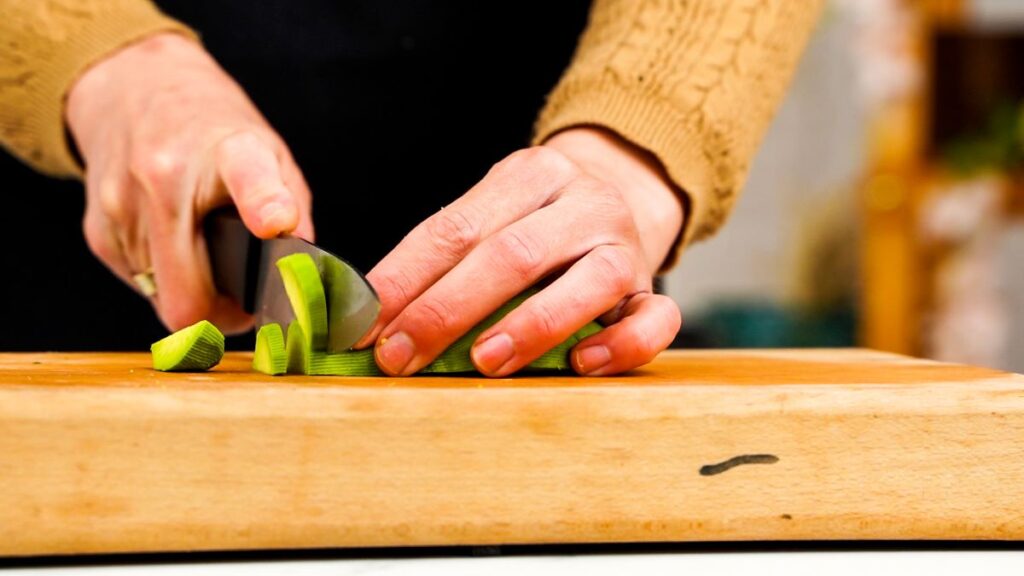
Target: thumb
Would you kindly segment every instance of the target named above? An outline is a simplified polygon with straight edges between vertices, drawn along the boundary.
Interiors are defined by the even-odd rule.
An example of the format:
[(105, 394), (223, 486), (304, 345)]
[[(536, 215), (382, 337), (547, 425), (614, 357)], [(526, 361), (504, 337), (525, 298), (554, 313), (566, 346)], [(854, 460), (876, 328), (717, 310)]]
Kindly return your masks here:
[(244, 223), (255, 236), (265, 239), (292, 232), (300, 223), (299, 207), (295, 195), (284, 183), (278, 158), (271, 145), (252, 132), (240, 132), (228, 136), (217, 145), (215, 160), (218, 172), (237, 208)]

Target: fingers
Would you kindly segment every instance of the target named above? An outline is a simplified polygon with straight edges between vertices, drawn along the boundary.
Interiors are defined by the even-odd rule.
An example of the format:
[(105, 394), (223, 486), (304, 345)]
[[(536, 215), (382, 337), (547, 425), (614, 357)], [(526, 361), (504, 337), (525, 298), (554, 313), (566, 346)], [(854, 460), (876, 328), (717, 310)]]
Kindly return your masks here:
[(83, 220), (83, 232), (87, 245), (92, 253), (119, 278), (124, 282), (135, 288), (134, 284), (131, 280), (133, 273), (112, 227), (105, 215), (100, 210), (88, 209)]
[(133, 268), (132, 273), (152, 271), (156, 291), (151, 300), (162, 322), (171, 330), (178, 330), (206, 318), (224, 331), (230, 333), (242, 331), (251, 326), (251, 319), (238, 304), (217, 293), (210, 274), (207, 250), (199, 219), (210, 206), (203, 205), (203, 186), (194, 179), (196, 173), (187, 160), (171, 150), (164, 150), (159, 154), (139, 155), (132, 169), (133, 180), (127, 187), (123, 201), (126, 206), (135, 203), (135, 211), (121, 213), (115, 226), (132, 231), (130, 245), (123, 247)]
[[(214, 295), (209, 293), (194, 270), (195, 264), (189, 248), (181, 245), (180, 223), (186, 221), (176, 218), (177, 212), (147, 201), (140, 183), (123, 183), (119, 180), (90, 180), (89, 204), (84, 223), (85, 237), (92, 251), (123, 281), (138, 292), (140, 288), (133, 279), (135, 275), (153, 269), (158, 292), (152, 300), (163, 322), (171, 329), (179, 329), (207, 316), (211, 312)], [(175, 185), (171, 181), (161, 185)]]
[(678, 307), (668, 296), (642, 293), (631, 297), (621, 309), (619, 320), (601, 332), (583, 340), (571, 352), (571, 364), (580, 375), (600, 376), (620, 373), (643, 365), (653, 360), (658, 353), (668, 347), (678, 332), (682, 320)]
[(292, 234), (311, 243), (315, 241), (315, 235), (312, 214), (312, 195), (308, 185), (298, 165), (286, 149), (278, 153), (283, 157), (281, 161), (282, 174), (285, 184), (292, 193), (297, 202), (299, 213), (299, 223)]
[(89, 174), (87, 181), (87, 208), (83, 223), (83, 231), (87, 244), (96, 257), (108, 267), (116, 276), (135, 290), (141, 293), (140, 289), (132, 279), (134, 275), (146, 269), (149, 261), (147, 248), (139, 246), (140, 228), (138, 224), (138, 198), (133, 195), (124, 171), (112, 174)]
[(227, 333), (238, 333), (251, 327), (252, 319), (241, 308), (239, 304), (227, 297), (217, 293), (209, 273), (209, 265), (205, 241), (201, 234), (197, 234), (190, 219), (175, 219), (163, 217), (154, 217), (151, 223), (149, 238), (151, 259), (157, 290), (154, 300), (154, 304), (163, 323), (171, 330), (178, 330), (206, 318)]
[[(396, 375), (408, 375), (425, 366), (457, 339), (493, 311), (555, 269), (587, 253), (598, 236), (591, 233), (602, 224), (574, 200), (561, 199), (490, 236), (452, 269), (411, 303), (383, 330), (377, 353), (378, 363), (385, 372)], [(598, 309), (588, 320), (607, 310), (627, 292), (624, 288), (608, 306)], [(631, 265), (621, 271), (631, 282), (635, 276)], [(552, 330), (572, 329), (582, 325), (584, 321), (573, 326), (551, 325)]]
[(115, 164), (106, 168), (109, 174), (125, 174), (129, 183), (115, 188), (90, 182), (90, 204), (95, 204), (99, 217), (87, 218), (86, 227), (94, 249), (119, 276), (138, 290), (131, 278), (136, 274), (152, 270), (157, 291), (152, 300), (162, 321), (169, 329), (176, 330), (206, 318), (228, 333), (243, 331), (252, 326), (252, 318), (235, 302), (217, 292), (210, 274), (207, 249), (202, 232), (201, 220), (209, 210), (222, 203), (224, 191), (230, 194), (247, 226), (258, 236), (271, 237), (294, 230), (308, 238), (312, 237), (309, 191), (301, 174), (286, 150), (278, 157), (272, 138), (259, 136), (253, 131), (241, 131), (225, 138), (212, 147), (206, 163), (197, 162), (176, 146), (148, 146), (135, 151), (128, 168), (120, 171)]
[(169, 218), (165, 216), (152, 218), (150, 233), (152, 266), (157, 287), (155, 302), (161, 320), (170, 330), (178, 330), (207, 317), (212, 312), (216, 294), (211, 281), (206, 277), (207, 263), (202, 255), (205, 250), (205, 246), (197, 246), (197, 240), (192, 230), (192, 222), (187, 218)]
[(625, 298), (640, 291), (650, 291), (650, 283), (641, 283), (637, 278), (635, 260), (642, 257), (625, 246), (605, 245), (597, 247), (570, 267), (568, 271), (543, 290), (527, 300), (480, 336), (471, 351), (473, 361), (480, 372), (488, 376), (506, 376), (525, 366), (548, 350), (563, 342), (586, 323), (616, 307)]
[[(297, 195), (285, 184), (279, 160), (272, 146), (252, 132), (242, 131), (224, 138), (216, 147), (215, 160), (218, 172), (236, 206), (243, 221), (253, 234), (261, 238), (271, 238), (295, 230), (300, 224), (302, 215)], [(311, 233), (311, 223), (307, 223), (308, 230), (303, 232)]]
[(367, 276), (381, 298), (383, 306), (376, 325), (355, 347), (362, 348), (375, 341), (389, 323), (403, 310), (482, 242), (503, 228), (551, 202), (562, 188), (574, 179), (579, 172), (570, 161), (554, 150), (538, 147), (517, 152), (494, 166), (490, 172), (466, 194), (413, 229)]
[(241, 305), (230, 297), (217, 293), (212, 311), (208, 319), (226, 335), (242, 334), (253, 328), (254, 322), (254, 317), (244, 311)]
[(86, 173), (86, 209), (83, 221), (83, 234), (90, 251), (120, 279), (134, 288), (131, 278), (133, 272), (122, 245), (123, 241), (119, 229), (120, 222), (135, 212), (129, 208), (128, 180), (127, 171), (123, 170), (91, 170)]

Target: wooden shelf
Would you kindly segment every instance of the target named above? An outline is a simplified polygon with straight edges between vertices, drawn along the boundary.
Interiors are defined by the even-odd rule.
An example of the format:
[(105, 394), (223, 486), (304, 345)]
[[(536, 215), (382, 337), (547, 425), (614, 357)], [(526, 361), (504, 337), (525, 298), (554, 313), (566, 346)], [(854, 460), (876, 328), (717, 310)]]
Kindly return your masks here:
[[(1015, 57), (1024, 47), (1023, 34), (1002, 30), (990, 33), (973, 30), (968, 19), (970, 1), (957, 0), (906, 0), (913, 16), (905, 39), (922, 78), (917, 88), (881, 106), (872, 119), (869, 134), (869, 165), (862, 189), (863, 226), (860, 342), (867, 347), (915, 355), (925, 354), (922, 333), (929, 310), (933, 282), (934, 256), (920, 239), (920, 216), (939, 166), (938, 149), (942, 140), (982, 123), (986, 112), (1001, 95), (1024, 95), (1024, 71), (1019, 69), (1024, 59)], [(1010, 214), (1024, 214), (1024, 202), (1019, 194), (1010, 194)]]

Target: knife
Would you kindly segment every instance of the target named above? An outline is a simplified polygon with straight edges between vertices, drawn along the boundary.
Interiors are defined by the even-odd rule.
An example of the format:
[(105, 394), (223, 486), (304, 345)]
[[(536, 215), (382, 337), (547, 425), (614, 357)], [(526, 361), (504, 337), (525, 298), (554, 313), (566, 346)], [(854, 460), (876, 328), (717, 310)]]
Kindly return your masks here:
[(254, 314), (257, 327), (270, 323), (278, 323), (284, 330), (295, 318), (276, 263), (282, 257), (296, 253), (308, 253), (318, 265), (325, 290), (328, 315), (328, 352), (341, 352), (349, 349), (369, 331), (377, 320), (381, 307), (379, 297), (364, 275), (348, 262), (304, 240), (294, 237), (285, 237), (261, 240), (251, 234), (233, 208), (221, 208), (208, 215), (204, 221), (204, 230), (214, 283), (220, 292), (232, 297), (249, 313)]

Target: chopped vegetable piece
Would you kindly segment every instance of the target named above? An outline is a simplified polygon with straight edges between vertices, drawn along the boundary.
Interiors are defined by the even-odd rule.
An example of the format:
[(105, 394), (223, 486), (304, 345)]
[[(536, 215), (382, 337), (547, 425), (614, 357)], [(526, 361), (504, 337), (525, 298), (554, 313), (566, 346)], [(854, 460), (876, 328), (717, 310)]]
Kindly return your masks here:
[(151, 349), (154, 369), (162, 371), (203, 371), (211, 368), (220, 362), (224, 354), (224, 336), (212, 323), (204, 320), (178, 331), (152, 344)]
[[(476, 368), (472, 361), (470, 352), (473, 345), (482, 332), (495, 324), (520, 305), (529, 297), (536, 293), (536, 289), (530, 289), (515, 297), (485, 319), (451, 345), (429, 365), (419, 371), (422, 373), (450, 373), (475, 372)], [(568, 356), (571, 348), (583, 339), (600, 331), (602, 327), (595, 322), (590, 322), (556, 347), (546, 352), (522, 369), (522, 371), (539, 370), (567, 370), (571, 368)]]
[(288, 365), (288, 357), (286, 353), (284, 334), (279, 324), (271, 323), (261, 327), (257, 333), (253, 363), (253, 368), (258, 371), (270, 375), (279, 375), (285, 373)]
[(589, 322), (562, 343), (546, 352), (526, 366), (522, 371), (541, 370), (567, 370), (571, 368), (569, 354), (572, 348), (586, 337), (600, 332), (603, 328), (597, 322)]
[(358, 376), (378, 376), (383, 374), (376, 365), (373, 349), (336, 353), (318, 352), (310, 350), (308, 343), (298, 322), (292, 322), (287, 331), (286, 359), (287, 373), (293, 374)]
[(374, 349), (349, 351), (338, 353), (322, 353), (314, 352), (310, 359), (309, 374), (320, 375), (363, 376), (379, 376), (384, 375), (375, 362)]
[(305, 336), (302, 328), (296, 320), (290, 324), (287, 330), (287, 337), (286, 350), (287, 364), (286, 369), (288, 374), (309, 374), (311, 353), (309, 341)]
[[(376, 376), (382, 374), (376, 364), (373, 350), (350, 351), (338, 353), (327, 353), (328, 319), (324, 284), (319, 270), (311, 255), (299, 253), (287, 256), (277, 261), (296, 319), (288, 328), (286, 340), (287, 372), (295, 374), (354, 376)], [(456, 341), (428, 366), (422, 369), (421, 373), (461, 373), (476, 372), (470, 353), (472, 346), (481, 333), (499, 321), (537, 291), (533, 288), (515, 297)], [(601, 330), (600, 325), (591, 322), (571, 336), (567, 340), (530, 363), (524, 370), (567, 370), (571, 368), (568, 356), (571, 348), (584, 338)]]
[(311, 350), (326, 350), (328, 321), (325, 291), (317, 264), (309, 254), (295, 253), (277, 260), (276, 264), (281, 274), (293, 311)]

